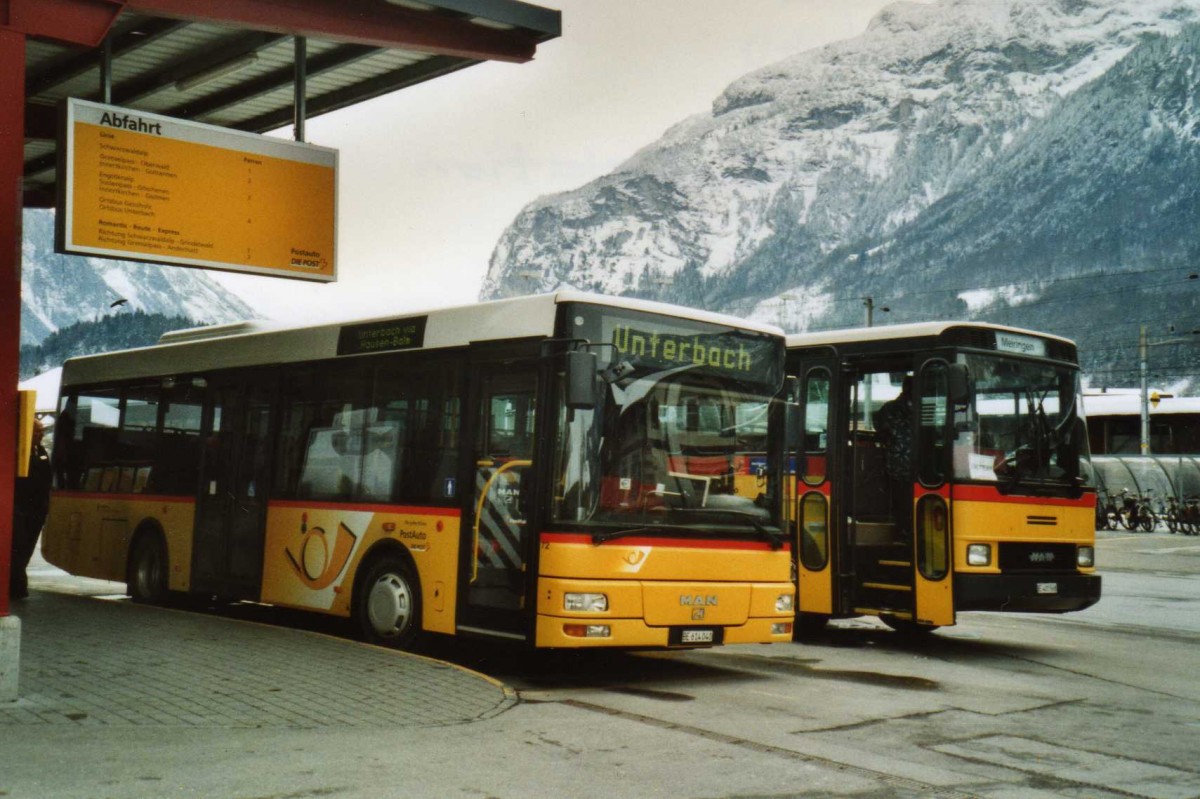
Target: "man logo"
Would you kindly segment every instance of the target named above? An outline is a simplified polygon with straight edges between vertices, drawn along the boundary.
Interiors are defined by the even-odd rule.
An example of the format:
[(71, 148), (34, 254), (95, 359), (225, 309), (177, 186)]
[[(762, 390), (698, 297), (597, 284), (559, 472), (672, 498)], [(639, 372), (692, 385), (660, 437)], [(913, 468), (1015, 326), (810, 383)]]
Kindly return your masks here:
[(715, 595), (680, 595), (680, 604), (683, 606), (700, 607), (707, 606), (718, 606), (718, 597)]
[(1033, 552), (1028, 556), (1031, 563), (1052, 563), (1055, 559), (1055, 554), (1052, 552)]

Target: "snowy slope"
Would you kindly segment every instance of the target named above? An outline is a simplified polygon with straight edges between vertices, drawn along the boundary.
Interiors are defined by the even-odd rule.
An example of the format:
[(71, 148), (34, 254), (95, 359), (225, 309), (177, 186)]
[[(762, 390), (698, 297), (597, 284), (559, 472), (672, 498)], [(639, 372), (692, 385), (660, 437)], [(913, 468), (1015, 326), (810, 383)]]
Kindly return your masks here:
[(53, 213), (45, 211), (27, 211), (23, 219), (24, 227), (22, 269), (22, 345), (39, 343), (50, 333), (75, 322), (93, 319), (111, 312), (110, 305), (119, 299), (128, 300), (122, 308), (190, 318), (199, 324), (222, 323), (257, 317), (256, 311), (201, 270), (138, 264), (101, 259), (58, 255), (53, 250)]
[[(737, 80), (714, 102), (711, 113), (685, 120), (608, 175), (569, 193), (539, 199), (523, 210), (498, 243), (481, 294), (488, 298), (527, 292), (531, 283), (515, 274), (540, 273), (539, 290), (563, 285), (656, 298), (760, 316), (794, 329), (859, 322), (862, 296), (886, 298), (894, 319), (974, 315), (1030, 304), (1048, 291), (1050, 282), (1096, 273), (1098, 259), (1115, 271), (1141, 272), (1182, 235), (1179, 226), (1151, 224), (1155, 234), (1138, 236), (1154, 206), (1088, 214), (1089, 206), (1111, 193), (1120, 172), (1124, 193), (1146, 178), (1141, 194), (1162, 194), (1169, 173), (1120, 166), (1145, 163), (1164, 144), (1156, 125), (1186, 152), (1194, 120), (1186, 68), (1157, 44), (1200, 19), (1200, 0), (945, 0), (932, 4), (898, 3), (885, 9), (860, 37), (803, 53)], [(1137, 249), (1073, 234), (1072, 218), (1117, 229), (1109, 238), (1140, 241)], [(1066, 160), (1074, 166), (1058, 178), (1072, 191), (1042, 192), (1040, 179)], [(1062, 313), (1050, 315), (1078, 338), (1086, 310)], [(1055, 229), (1043, 224), (1029, 246), (1013, 247), (1039, 219), (1057, 219)], [(1111, 143), (1078, 134), (1098, 126), (1121, 138)], [(1098, 169), (1095, 191), (1073, 189), (1092, 180), (1083, 151)], [(1073, 252), (1054, 243), (1092, 241), (1087, 251)], [(1175, 185), (1191, 186), (1199, 177), (1174, 174)], [(1156, 101), (1178, 113), (1152, 113)], [(1037, 214), (1024, 214), (1036, 194)], [(1176, 76), (1155, 84), (1155, 72)], [(1124, 119), (1120, 131), (1103, 121)]]

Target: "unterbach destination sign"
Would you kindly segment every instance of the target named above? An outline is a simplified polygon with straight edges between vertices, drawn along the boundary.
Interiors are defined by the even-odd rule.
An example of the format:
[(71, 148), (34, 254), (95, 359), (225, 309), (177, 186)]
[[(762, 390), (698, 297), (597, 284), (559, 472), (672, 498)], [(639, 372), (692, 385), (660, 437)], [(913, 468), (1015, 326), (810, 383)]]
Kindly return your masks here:
[(59, 172), (66, 178), (58, 200), (56, 249), (63, 253), (120, 258), (328, 282), (336, 279), (336, 150), (69, 98), (65, 103)]

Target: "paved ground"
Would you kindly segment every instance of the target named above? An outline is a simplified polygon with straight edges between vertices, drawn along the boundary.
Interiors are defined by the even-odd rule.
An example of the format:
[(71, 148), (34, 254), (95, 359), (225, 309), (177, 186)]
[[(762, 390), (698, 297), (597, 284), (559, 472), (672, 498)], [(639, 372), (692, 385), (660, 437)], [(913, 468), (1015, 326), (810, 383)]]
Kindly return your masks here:
[[(16, 607), (23, 620), (21, 700), (0, 710), (0, 798), (12, 799), (161, 799), (165, 797), (272, 799), (405, 797), (639, 799), (650, 796), (743, 799), (917, 799), (923, 797), (1006, 799), (1200, 799), (1200, 770), (1196, 770), (1197, 693), (1194, 625), (1183, 623), (1197, 606), (1197, 538), (1102, 536), (1099, 542), (1113, 620), (1092, 610), (1064, 618), (974, 614), (923, 642), (900, 639), (874, 622), (845, 622), (810, 643), (731, 647), (702, 652), (514, 658), (510, 650), (447, 645), (427, 650), (467, 668), (327, 637), (303, 624), (274, 626), (254, 622), (277, 617), (262, 606), (242, 605), (217, 615), (142, 607), (116, 598), (120, 585), (71, 578), (35, 563), (33, 599)], [(520, 702), (512, 691), (470, 670), (488, 671), (520, 690)]]
[(491, 679), (443, 662), (301, 631), (209, 616), (35, 590), (30, 598), (12, 607), (22, 624), (19, 701), (0, 705), (0, 734), (10, 725), (152, 726), (246, 728), (403, 727), (450, 725), (485, 719), (514, 705), (516, 694)]

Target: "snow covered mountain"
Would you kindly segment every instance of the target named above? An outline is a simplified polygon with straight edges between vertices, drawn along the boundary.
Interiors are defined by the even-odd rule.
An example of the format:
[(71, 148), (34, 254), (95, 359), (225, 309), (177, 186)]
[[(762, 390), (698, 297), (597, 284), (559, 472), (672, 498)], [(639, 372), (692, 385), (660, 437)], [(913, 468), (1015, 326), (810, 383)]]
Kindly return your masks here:
[[(860, 37), (801, 54), (736, 81), (714, 103), (711, 113), (685, 120), (609, 174), (575, 191), (539, 199), (521, 212), (495, 249), (481, 295), (495, 297), (528, 292), (530, 272), (541, 274), (538, 289), (565, 286), (650, 297), (755, 316), (795, 330), (862, 323), (864, 297), (891, 310), (883, 322), (967, 316), (1043, 329), (1079, 339), (1094, 383), (1131, 383), (1138, 324), (1165, 335), (1170, 324), (1194, 326), (1200, 283), (1186, 280), (1200, 265), (1194, 233), (1200, 216), (1200, 27), (1200, 0), (944, 0), (931, 4), (898, 3), (885, 9)], [(1194, 374), (1200, 358), (1180, 350), (1160, 378)]]
[(51, 333), (76, 322), (95, 319), (114, 312), (110, 305), (122, 299), (127, 301), (117, 308), (189, 318), (198, 324), (231, 322), (259, 316), (252, 308), (200, 270), (59, 255), (54, 252), (54, 216), (49, 211), (26, 211), (23, 218), (21, 345), (38, 345)]

